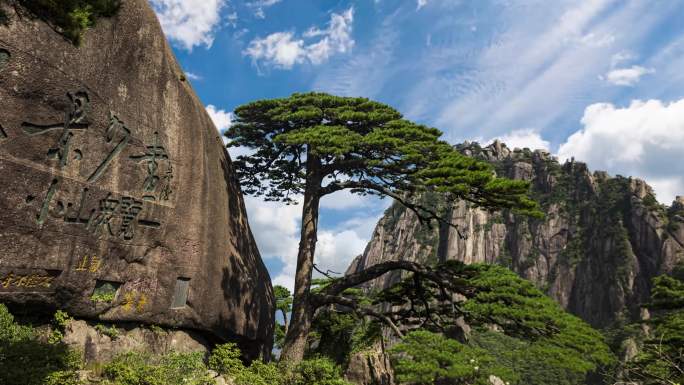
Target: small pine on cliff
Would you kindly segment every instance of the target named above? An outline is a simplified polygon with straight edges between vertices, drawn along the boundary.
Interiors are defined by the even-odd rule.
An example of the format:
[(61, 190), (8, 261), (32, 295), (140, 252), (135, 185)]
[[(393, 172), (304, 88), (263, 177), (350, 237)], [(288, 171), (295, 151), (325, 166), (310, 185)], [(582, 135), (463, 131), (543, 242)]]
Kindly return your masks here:
[[(83, 33), (89, 28), (95, 25), (98, 18), (115, 16), (120, 7), (120, 0), (0, 0), (0, 3), (6, 3), (14, 7), (23, 6), (33, 14), (51, 25), (55, 30), (63, 35), (73, 43), (77, 45), (81, 42)], [(7, 22), (7, 16), (0, 7), (0, 22)]]

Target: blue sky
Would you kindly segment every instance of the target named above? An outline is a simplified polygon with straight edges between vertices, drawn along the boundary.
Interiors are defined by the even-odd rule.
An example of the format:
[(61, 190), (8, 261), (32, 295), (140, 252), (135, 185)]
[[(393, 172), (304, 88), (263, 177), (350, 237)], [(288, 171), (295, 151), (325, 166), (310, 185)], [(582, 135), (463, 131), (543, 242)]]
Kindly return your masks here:
[[(498, 137), (513, 147), (545, 148), (563, 159), (571, 157), (588, 162), (591, 169), (643, 178), (655, 187), (659, 199), (667, 204), (677, 195), (684, 194), (684, 1), (676, 0), (408, 0), (402, 1), (380, 0), (151, 0), (176, 54), (203, 103), (220, 129), (229, 126), (233, 108), (251, 100), (287, 96), (292, 93), (314, 90), (352, 96), (364, 96), (392, 105), (412, 120), (442, 129), (451, 143), (474, 139), (485, 144)], [(340, 194), (324, 200), (317, 260), (322, 267), (340, 272), (362, 250), (387, 202)], [(247, 198), (249, 217), (261, 251), (276, 283), (291, 286), (298, 235), (299, 208), (265, 203)]]

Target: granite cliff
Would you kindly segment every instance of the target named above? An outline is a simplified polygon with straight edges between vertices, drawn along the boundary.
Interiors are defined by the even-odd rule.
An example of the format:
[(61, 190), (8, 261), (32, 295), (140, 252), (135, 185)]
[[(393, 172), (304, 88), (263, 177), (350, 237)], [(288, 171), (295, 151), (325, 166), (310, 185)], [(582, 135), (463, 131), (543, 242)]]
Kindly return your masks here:
[[(612, 177), (603, 172), (590, 172), (586, 164), (572, 161), (561, 164), (546, 151), (511, 150), (499, 141), (483, 148), (476, 143), (467, 143), (457, 146), (463, 153), (492, 162), (498, 175), (531, 181), (533, 197), (541, 203), (545, 217), (541, 220), (515, 215), (509, 212), (488, 212), (470, 206), (464, 202), (447, 200), (437, 194), (427, 193), (418, 199), (437, 208), (442, 215), (459, 227), (437, 226), (429, 228), (420, 224), (411, 212), (396, 204), (390, 207), (378, 224), (365, 252), (354, 260), (348, 271), (356, 271), (388, 259), (412, 260), (427, 263), (432, 261), (457, 260), (467, 263), (494, 263), (506, 266), (543, 289), (569, 311), (598, 328), (608, 327), (618, 320), (638, 318), (640, 304), (648, 299), (651, 279), (657, 275), (669, 272), (677, 262), (684, 260), (684, 198), (680, 197), (669, 207), (659, 204), (651, 187), (642, 180), (619, 176)], [(397, 280), (398, 276), (389, 274), (373, 282), (376, 287), (386, 287)]]
[(230, 160), (217, 131), (172, 54), (155, 15), (146, 0), (124, 0), (116, 16), (102, 19), (86, 33), (78, 47), (56, 32), (56, 28), (38, 18), (24, 15), (21, 8), (0, 4), (8, 19), (0, 27), (0, 272), (0, 300), (18, 313), (39, 316), (61, 308), (78, 318), (111, 323), (150, 324), (198, 331), (213, 340), (236, 340), (247, 356), (270, 355), (273, 331), (273, 296), (269, 275), (262, 262), (248, 224), (243, 201)]

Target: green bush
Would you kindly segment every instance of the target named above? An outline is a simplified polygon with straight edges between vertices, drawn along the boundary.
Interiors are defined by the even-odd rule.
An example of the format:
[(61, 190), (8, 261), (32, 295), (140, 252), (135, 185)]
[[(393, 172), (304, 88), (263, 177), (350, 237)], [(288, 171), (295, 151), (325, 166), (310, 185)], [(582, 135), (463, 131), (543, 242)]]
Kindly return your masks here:
[(287, 374), (282, 385), (352, 385), (342, 378), (340, 369), (334, 362), (326, 358), (318, 357), (305, 360), (286, 371)]
[[(0, 384), (25, 385), (78, 385), (78, 377), (76, 371), (82, 367), (80, 354), (70, 349), (64, 344), (58, 341), (54, 343), (43, 342), (34, 328), (17, 324), (5, 305), (0, 304)], [(63, 314), (59, 313), (58, 319), (62, 319)]]
[(108, 327), (101, 324), (96, 324), (95, 328), (100, 334), (105, 335), (109, 337), (113, 340), (118, 338), (119, 334), (119, 330), (114, 326), (110, 326)]
[(429, 331), (419, 330), (410, 333), (404, 337), (402, 341), (391, 349), (394, 368), (398, 382), (420, 385), (442, 384), (465, 385), (490, 385), (489, 376), (495, 375), (506, 381), (517, 380), (513, 372), (497, 365), (495, 359), (485, 350), (462, 344), (457, 341)]
[(643, 340), (640, 347), (640, 353), (624, 367), (625, 379), (642, 383), (646, 385), (667, 385), (684, 383), (684, 279), (677, 267), (671, 276), (660, 276), (653, 279), (653, 287), (651, 297), (651, 303), (647, 306), (654, 314), (652, 318), (646, 322), (651, 326), (651, 332)]
[(203, 361), (203, 356), (202, 352), (190, 353), (173, 353), (159, 357), (154, 356), (144, 353), (130, 352), (118, 356), (103, 368), (103, 375), (107, 385), (163, 385), (172, 384), (195, 385), (214, 385), (215, 381), (210, 375)]
[(226, 343), (221, 345), (217, 345), (212, 352), (209, 359), (209, 368), (221, 374), (234, 377), (246, 370), (244, 365), (240, 358), (241, 353), (236, 344), (232, 343)]
[(86, 29), (94, 26), (98, 18), (105, 17), (110, 17), (116, 14), (121, 4), (121, 0), (0, 0), (3, 2), (17, 2), (26, 8), (38, 17), (44, 20), (52, 25), (69, 40), (75, 44), (79, 44)]
[(107, 292), (105, 293), (94, 293), (91, 295), (91, 299), (93, 302), (110, 303), (114, 301), (116, 292)]
[(259, 360), (255, 360), (247, 369), (243, 370), (234, 376), (234, 380), (237, 385), (279, 385), (282, 381), (282, 374), (276, 364), (272, 363), (266, 364)]
[(279, 366), (274, 363), (265, 363), (259, 360), (254, 360), (249, 367), (245, 367), (240, 359), (241, 353), (235, 344), (231, 343), (219, 345), (212, 351), (209, 360), (209, 368), (225, 376), (233, 378), (236, 385), (351, 385), (342, 379), (339, 367), (332, 360), (318, 357), (306, 360), (296, 365), (288, 367), (283, 364)]

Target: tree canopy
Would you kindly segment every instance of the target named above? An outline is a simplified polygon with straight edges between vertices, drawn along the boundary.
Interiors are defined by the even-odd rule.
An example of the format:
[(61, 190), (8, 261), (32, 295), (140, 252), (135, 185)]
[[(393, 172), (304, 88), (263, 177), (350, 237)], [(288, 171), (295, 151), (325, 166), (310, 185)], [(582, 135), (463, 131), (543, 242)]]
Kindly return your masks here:
[[(504, 267), (478, 264), (468, 265), (455, 261), (448, 261), (431, 267), (423, 266), (414, 270), (407, 269), (403, 280), (382, 291), (366, 293), (359, 290), (344, 289), (340, 294), (346, 300), (340, 300), (332, 295), (354, 280), (354, 275), (331, 280), (315, 291), (314, 300), (328, 301), (334, 305), (318, 312), (314, 324), (314, 353), (326, 355), (344, 366), (347, 354), (368, 346), (382, 335), (372, 325), (389, 324), (401, 341), (393, 350), (393, 365), (400, 381), (413, 384), (468, 384), (487, 383), (489, 376), (494, 375), (512, 384), (539, 385), (553, 384), (568, 385), (583, 383), (588, 373), (595, 373), (612, 365), (616, 361), (602, 335), (580, 319), (564, 311), (561, 307), (532, 284)], [(368, 325), (368, 319), (376, 320)]]
[[(294, 94), (288, 98), (257, 101), (235, 108), (235, 123), (224, 133), (230, 141), (227, 147), (244, 147), (252, 152), (237, 157), (233, 164), (244, 193), (270, 200), (297, 204), (303, 195), (302, 222), (291, 319), (285, 339), (282, 355), (283, 359), (296, 362), (302, 360), (315, 309), (326, 302), (312, 299), (311, 290), (320, 203), (322, 197), (343, 190), (358, 194), (393, 198), (414, 212), (421, 222), (445, 221), (437, 212), (415, 201), (418, 193), (429, 190), (450, 194), (456, 199), (463, 199), (483, 208), (492, 210), (507, 208), (520, 213), (540, 215), (536, 203), (528, 198), (529, 182), (498, 178), (489, 164), (463, 155), (440, 138), (442, 134), (439, 130), (408, 121), (397, 111), (386, 105), (363, 98), (341, 97), (320, 93)], [(368, 275), (356, 277), (367, 279)]]
[[(358, 194), (372, 194), (402, 199), (404, 195), (431, 188), (471, 201), (483, 207), (495, 209), (510, 208), (531, 212), (536, 208), (536, 204), (527, 198), (528, 182), (496, 178), (490, 165), (461, 154), (440, 138), (442, 133), (437, 129), (413, 123), (403, 118), (399, 112), (386, 105), (363, 98), (340, 97), (321, 93), (293, 94), (290, 98), (257, 101), (237, 108), (235, 112), (236, 119), (225, 135), (231, 140), (229, 147), (245, 147), (256, 150), (251, 154), (238, 156), (235, 165), (244, 193), (294, 204), (307, 187), (315, 187), (320, 197), (347, 188)], [(322, 185), (312, 186), (306, 176), (312, 174), (311, 166), (317, 166)], [(310, 163), (311, 158), (318, 160), (319, 164)]]

